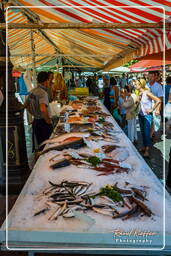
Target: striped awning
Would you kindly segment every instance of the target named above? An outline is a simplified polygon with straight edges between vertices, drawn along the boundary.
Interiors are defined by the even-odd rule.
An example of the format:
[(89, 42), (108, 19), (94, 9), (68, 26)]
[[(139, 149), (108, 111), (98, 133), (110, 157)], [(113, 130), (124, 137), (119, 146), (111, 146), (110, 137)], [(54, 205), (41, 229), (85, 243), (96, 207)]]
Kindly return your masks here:
[[(87, 66), (94, 67), (98, 69), (108, 70), (121, 65), (134, 58), (160, 52), (164, 49), (171, 49), (171, 30), (161, 28), (135, 29), (111, 29), (105, 28), (103, 29), (54, 29), (34, 30), (34, 40), (36, 56), (36, 65), (38, 66), (58, 56), (62, 56), (72, 63), (72, 62)], [(163, 24), (171, 22), (171, 1), (169, 0), (84, 0), (35, 0), (31, 1), (27, 0), (13, 0), (9, 2), (16, 6), (27, 6), (27, 8), (16, 9), (12, 8), (8, 8), (8, 22), (11, 23), (75, 23), (79, 22), (90, 23), (94, 22), (99, 23), (161, 23)], [(31, 68), (32, 64), (30, 37), (30, 29), (10, 29), (8, 32), (8, 39), (11, 55), (11, 59), (15, 66), (19, 65)]]

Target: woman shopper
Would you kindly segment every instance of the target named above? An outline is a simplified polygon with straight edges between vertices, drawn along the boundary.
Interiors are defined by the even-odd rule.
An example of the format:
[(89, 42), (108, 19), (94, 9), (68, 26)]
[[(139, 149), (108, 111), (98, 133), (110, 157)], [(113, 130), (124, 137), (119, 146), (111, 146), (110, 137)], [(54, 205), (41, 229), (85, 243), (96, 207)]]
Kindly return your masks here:
[(126, 109), (126, 118), (128, 125), (128, 138), (130, 139), (132, 143), (136, 143), (137, 141), (137, 135), (136, 124), (136, 120), (137, 112), (139, 104), (139, 98), (134, 92), (132, 87), (131, 89), (128, 85), (127, 87), (126, 85), (125, 90), (127, 98), (125, 102), (124, 102), (122, 106)]
[(104, 99), (104, 104), (106, 108), (110, 111), (111, 111), (110, 95), (110, 76), (107, 74), (106, 73), (103, 77), (104, 87), (103, 91)]
[(118, 87), (117, 86), (117, 82), (114, 77), (111, 77), (110, 80), (110, 97), (109, 95), (110, 99), (111, 107), (111, 111), (112, 113), (114, 109), (118, 107), (119, 91)]
[[(149, 89), (145, 87), (144, 79), (139, 79), (141, 80), (136, 80), (136, 88), (138, 89), (140, 98), (140, 111), (138, 116), (139, 118), (140, 128), (142, 136), (143, 142), (144, 147), (140, 150), (143, 152), (143, 156), (147, 158), (149, 158), (149, 150), (151, 145), (151, 141), (150, 134), (153, 118), (153, 116), (152, 114), (159, 104), (160, 104), (161, 100), (157, 97), (152, 94)], [(155, 103), (152, 108), (152, 101), (156, 102)]]
[(109, 95), (110, 99), (111, 109), (110, 111), (115, 120), (117, 121), (120, 126), (121, 120), (121, 116), (120, 116), (118, 103), (119, 97), (119, 90), (117, 86), (117, 82), (114, 77), (111, 77), (110, 80), (110, 93)]
[(120, 122), (121, 127), (124, 131), (125, 133), (126, 131), (126, 127), (127, 123), (126, 118), (126, 110), (123, 106), (124, 101), (126, 100), (125, 89), (120, 89), (119, 96), (118, 104), (121, 117), (121, 124)]

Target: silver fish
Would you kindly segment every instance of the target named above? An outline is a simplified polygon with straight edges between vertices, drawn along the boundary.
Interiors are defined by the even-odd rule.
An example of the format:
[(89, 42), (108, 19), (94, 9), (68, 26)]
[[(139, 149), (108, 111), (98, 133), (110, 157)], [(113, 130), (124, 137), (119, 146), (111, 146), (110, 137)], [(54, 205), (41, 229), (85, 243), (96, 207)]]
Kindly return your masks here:
[(112, 217), (113, 217), (113, 213), (111, 212), (114, 212), (110, 210), (106, 210), (95, 207), (92, 207), (93, 210), (98, 213)]
[(82, 186), (81, 190), (78, 192), (77, 193), (78, 196), (85, 194), (86, 191), (87, 193), (87, 191), (91, 185), (87, 186)]
[(68, 208), (66, 212), (63, 213), (63, 217), (66, 218), (70, 218), (75, 217), (75, 216), (74, 212), (70, 209)]
[(43, 207), (43, 208), (35, 213), (34, 214), (33, 216), (36, 216), (46, 212), (51, 209), (47, 208), (49, 207)]
[(67, 207), (67, 203), (66, 200), (62, 208), (61, 209), (60, 215), (62, 215), (62, 214), (66, 209)]
[[(81, 203), (83, 200), (84, 199), (76, 199), (72, 201), (70, 201), (66, 200), (64, 201), (58, 202), (56, 203), (59, 205), (63, 205), (65, 202), (66, 201), (67, 202), (68, 205), (77, 204)], [(51, 201), (54, 202), (56, 201)]]
[(137, 205), (135, 206), (134, 207), (130, 209), (125, 211), (118, 214), (113, 215), (113, 218), (122, 218), (127, 216), (127, 217), (132, 215), (133, 214), (137, 211)]
[(55, 212), (54, 210), (53, 212), (48, 219), (48, 220), (52, 220), (57, 219), (61, 211), (61, 206), (58, 205), (56, 209), (55, 208)]

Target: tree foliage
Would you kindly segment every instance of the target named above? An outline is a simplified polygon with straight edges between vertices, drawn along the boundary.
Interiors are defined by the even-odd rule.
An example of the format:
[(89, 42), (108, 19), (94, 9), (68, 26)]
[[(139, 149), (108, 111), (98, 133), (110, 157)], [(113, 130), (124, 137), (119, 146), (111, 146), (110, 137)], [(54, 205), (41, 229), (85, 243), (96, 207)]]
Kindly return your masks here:
[(129, 67), (134, 64), (138, 62), (138, 60), (136, 59), (134, 59), (130, 61), (123, 66), (125, 67)]

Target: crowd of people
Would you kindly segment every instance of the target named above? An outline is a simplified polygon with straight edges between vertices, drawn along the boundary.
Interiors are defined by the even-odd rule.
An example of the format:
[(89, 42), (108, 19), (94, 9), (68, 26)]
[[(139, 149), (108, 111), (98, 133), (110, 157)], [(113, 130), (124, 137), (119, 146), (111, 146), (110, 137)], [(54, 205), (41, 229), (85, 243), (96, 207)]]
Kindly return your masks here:
[(137, 143), (137, 135), (136, 124), (138, 118), (140, 127), (143, 141), (143, 148), (140, 150), (143, 152), (143, 156), (149, 158), (150, 156), (149, 150), (151, 145), (152, 139), (157, 131), (161, 128), (161, 120), (163, 120), (162, 115), (163, 115), (162, 111), (163, 97), (164, 91), (162, 86), (159, 82), (160, 79), (158, 71), (151, 71), (148, 75), (148, 80), (143, 77), (141, 78), (131, 77), (130, 79), (126, 79), (124, 74), (119, 82), (113, 77), (111, 77), (107, 74), (103, 75), (104, 87), (103, 93), (104, 99), (104, 104), (114, 117), (121, 127), (127, 134), (132, 143)]

